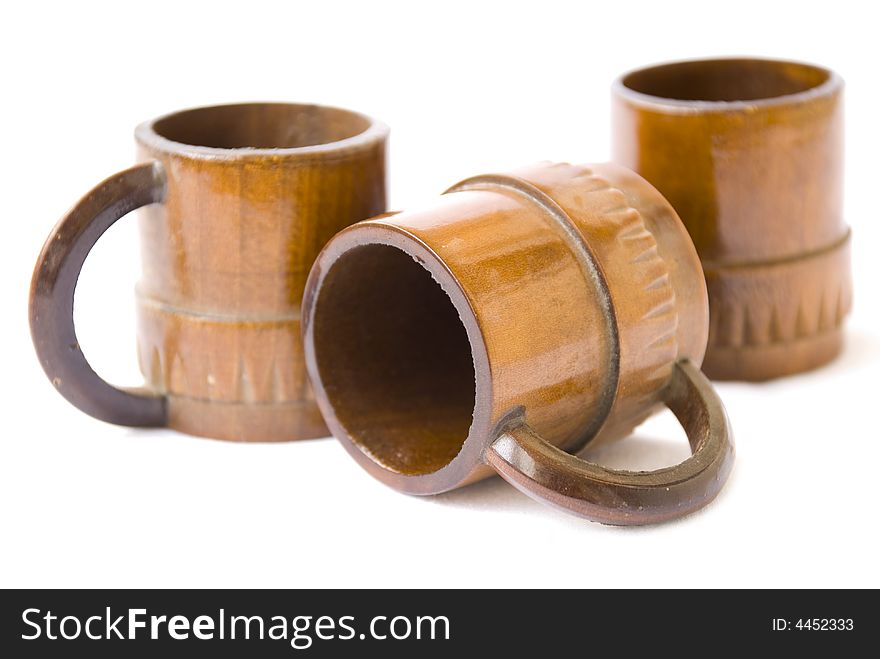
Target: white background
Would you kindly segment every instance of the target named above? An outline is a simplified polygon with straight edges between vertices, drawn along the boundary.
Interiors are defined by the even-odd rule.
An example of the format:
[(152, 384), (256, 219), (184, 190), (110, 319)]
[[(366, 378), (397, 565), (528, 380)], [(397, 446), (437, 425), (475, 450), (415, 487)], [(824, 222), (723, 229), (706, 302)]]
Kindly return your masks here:
[[(0, 586), (405, 586), (851, 586), (880, 586), (878, 540), (880, 323), (877, 186), (880, 39), (870, 2), (648, 2), (437, 3), (371, 2), (152, 2), (146, 3), (9, 3), (0, 21), (3, 247), (0, 262), (2, 449), (0, 460)], [(854, 230), (855, 309), (848, 325), (847, 352), (828, 368), (764, 385), (718, 384), (736, 432), (738, 459), (731, 481), (713, 506), (682, 520), (651, 528), (615, 529), (583, 521), (534, 503), (497, 478), (441, 497), (411, 498), (386, 488), (362, 471), (333, 439), (274, 445), (243, 445), (106, 425), (74, 409), (53, 391), (36, 360), (27, 329), (26, 296), (34, 261), (47, 232), (68, 207), (98, 181), (133, 162), (132, 128), (142, 120), (183, 107), (243, 100), (309, 101), (348, 107), (379, 117), (392, 127), (389, 167), (390, 207), (412, 208), (467, 175), (507, 169), (542, 159), (594, 162), (609, 158), (609, 86), (614, 77), (629, 69), (665, 60), (721, 55), (750, 55), (808, 60), (837, 70), (848, 81), (846, 215)], [(84, 351), (99, 372), (120, 385), (139, 383), (134, 351), (133, 288), (139, 269), (135, 224), (129, 217), (112, 228), (89, 257), (78, 288), (76, 316)], [(669, 416), (651, 422), (632, 437), (596, 457), (611, 466), (651, 469), (686, 457), (684, 436)]]

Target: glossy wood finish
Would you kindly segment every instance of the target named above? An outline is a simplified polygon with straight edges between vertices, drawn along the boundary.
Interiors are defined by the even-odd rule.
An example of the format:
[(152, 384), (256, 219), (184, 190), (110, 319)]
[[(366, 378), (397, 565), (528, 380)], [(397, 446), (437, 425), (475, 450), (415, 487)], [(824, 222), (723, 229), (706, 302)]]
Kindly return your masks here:
[(639, 172), (659, 189), (680, 214), (700, 255), (708, 284), (711, 325), (704, 371), (716, 379), (762, 380), (807, 370), (825, 363), (841, 352), (842, 324), (851, 307), (850, 234), (842, 216), (843, 81), (831, 71), (810, 65), (782, 61), (734, 59), (682, 62), (648, 68), (623, 75), (613, 87), (613, 159)]
[[(62, 219), (49, 238), (36, 268), (30, 317), (36, 346), (47, 374), (70, 401), (97, 418), (129, 425), (164, 425), (193, 434), (244, 441), (272, 441), (324, 436), (328, 434), (308, 384), (301, 347), (300, 306), (306, 276), (317, 252), (332, 235), (349, 224), (385, 210), (384, 153), (388, 128), (357, 113), (322, 106), (279, 104), (246, 104), (203, 108), (176, 113), (138, 126), (136, 133), (140, 166), (102, 183)], [(137, 206), (152, 202), (140, 215), (143, 275), (138, 287), (138, 354), (147, 389), (127, 398), (95, 375), (79, 349), (70, 315), (76, 278), (90, 247), (110, 224)], [(58, 262), (66, 264), (59, 276)]]
[[(519, 437), (533, 437), (548, 454), (573, 454), (588, 446), (622, 437), (665, 401), (683, 413), (698, 456), (708, 469), (699, 478), (685, 466), (653, 473), (645, 484), (653, 494), (639, 512), (580, 496), (581, 503), (566, 506), (569, 511), (607, 523), (628, 524), (658, 521), (703, 505), (714, 496), (730, 469), (733, 450), (720, 402), (695, 395), (670, 395), (671, 387), (680, 387), (696, 370), (679, 362), (702, 360), (708, 329), (708, 308), (705, 284), (692, 243), (672, 208), (652, 186), (630, 171), (615, 165), (581, 166), (542, 164), (506, 174), (475, 177), (461, 182), (424, 210), (390, 214), (357, 224), (341, 232), (322, 250), (310, 274), (303, 305), (306, 360), (318, 401), (329, 427), (354, 458), (375, 477), (399, 490), (420, 495), (443, 492), (498, 472), (532, 496), (556, 504), (567, 479), (547, 479), (530, 469), (528, 460), (506, 460), (496, 441), (517, 442)], [(578, 481), (584, 491), (609, 491), (606, 469), (574, 473), (561, 463), (559, 472)], [(710, 391), (703, 382), (693, 382), (700, 392)], [(528, 428), (516, 436), (511, 428)], [(703, 441), (710, 426), (712, 441)]]

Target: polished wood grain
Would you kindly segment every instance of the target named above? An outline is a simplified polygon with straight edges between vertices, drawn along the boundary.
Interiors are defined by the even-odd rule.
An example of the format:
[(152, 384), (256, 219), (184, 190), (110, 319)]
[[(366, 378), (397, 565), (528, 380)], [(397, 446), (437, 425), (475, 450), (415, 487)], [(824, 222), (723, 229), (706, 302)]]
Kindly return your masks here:
[[(547, 480), (527, 468), (529, 460), (513, 460), (501, 468), (502, 452), (490, 450), (496, 441), (533, 437), (545, 451), (571, 455), (596, 444), (621, 438), (662, 404), (679, 405), (687, 426), (698, 415), (700, 428), (712, 427), (712, 441), (702, 441), (703, 431), (693, 431), (696, 460), (710, 465), (701, 478), (684, 466), (652, 473), (646, 485), (655, 495), (638, 513), (581, 499), (566, 509), (606, 523), (631, 524), (659, 521), (708, 503), (726, 478), (734, 454), (727, 424), (717, 397), (702, 405), (695, 396), (670, 397), (670, 388), (692, 379), (703, 356), (708, 332), (707, 294), (696, 251), (670, 204), (641, 177), (617, 165), (577, 166), (545, 163), (504, 174), (479, 176), (462, 181), (425, 209), (381, 216), (341, 231), (320, 253), (310, 275), (303, 304), (306, 359), (318, 402), (331, 430), (355, 459), (375, 477), (399, 490), (417, 494), (438, 494), (497, 472), (537, 499), (558, 504), (547, 491), (573, 477), (585, 491), (607, 488), (608, 469), (576, 473), (559, 464), (560, 478)], [(712, 391), (705, 383), (695, 383), (700, 392)], [(682, 488), (667, 489), (674, 479)], [(528, 428), (518, 436), (511, 428)]]
[[(180, 112), (142, 124), (136, 131), (140, 166), (131, 171), (151, 174), (139, 187), (122, 189), (112, 178), (97, 188), (110, 194), (91, 193), (54, 229), (38, 262), (32, 296), (32, 330), (45, 370), (63, 395), (90, 414), (115, 423), (168, 426), (191, 434), (245, 441), (273, 441), (325, 436), (327, 431), (308, 384), (301, 347), (300, 308), (305, 280), (315, 256), (334, 232), (385, 209), (385, 145), (388, 128), (358, 113), (323, 106), (263, 103), (208, 107)], [(81, 262), (102, 231), (133, 208), (146, 204), (139, 218), (143, 274), (137, 288), (139, 362), (147, 383), (144, 390), (126, 399), (92, 372), (78, 346), (69, 312)], [(86, 226), (88, 241), (71, 234), (73, 224)], [(50, 268), (59, 261), (69, 264), (61, 276), (51, 275)], [(63, 337), (55, 329), (64, 326)]]
[(623, 75), (613, 87), (613, 159), (639, 172), (662, 192), (680, 214), (700, 255), (708, 284), (711, 323), (707, 355), (702, 369), (718, 379), (762, 380), (807, 370), (828, 362), (841, 351), (843, 323), (851, 307), (850, 232), (842, 217), (843, 125), (843, 82), (835, 73), (813, 65), (769, 60), (732, 59), (683, 62), (651, 67)]

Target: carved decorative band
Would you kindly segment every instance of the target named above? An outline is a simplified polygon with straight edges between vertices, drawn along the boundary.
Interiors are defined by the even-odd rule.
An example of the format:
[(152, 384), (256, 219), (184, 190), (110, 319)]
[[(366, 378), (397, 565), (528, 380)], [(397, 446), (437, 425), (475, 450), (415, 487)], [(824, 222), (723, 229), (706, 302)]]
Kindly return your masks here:
[(705, 270), (710, 300), (710, 348), (742, 348), (781, 345), (824, 334), (839, 328), (852, 307), (852, 284), (850, 270), (850, 242), (848, 237), (833, 248), (782, 262), (731, 267), (713, 266)]
[(630, 205), (626, 194), (603, 177), (584, 167), (577, 167), (581, 171), (575, 178), (579, 186), (571, 188), (591, 228), (597, 236), (608, 236), (605, 248), (614, 260), (605, 267), (616, 270), (611, 287), (613, 296), (614, 282), (625, 283), (626, 304), (616, 312), (628, 339), (623, 339), (626, 345), (637, 346), (638, 357), (628, 363), (626, 351), (622, 356), (623, 378), (627, 378), (631, 394), (641, 391), (644, 395), (636, 398), (634, 407), (644, 408), (643, 401), (656, 396), (659, 387), (671, 378), (673, 366), (678, 357), (678, 339), (679, 319), (677, 298), (672, 283), (669, 265), (661, 255), (658, 243), (639, 210)]
[(162, 392), (199, 400), (255, 404), (300, 402), (309, 396), (301, 344), (299, 318), (291, 315), (268, 318), (237, 320), (179, 310), (138, 296), (138, 353), (141, 369), (150, 387)]

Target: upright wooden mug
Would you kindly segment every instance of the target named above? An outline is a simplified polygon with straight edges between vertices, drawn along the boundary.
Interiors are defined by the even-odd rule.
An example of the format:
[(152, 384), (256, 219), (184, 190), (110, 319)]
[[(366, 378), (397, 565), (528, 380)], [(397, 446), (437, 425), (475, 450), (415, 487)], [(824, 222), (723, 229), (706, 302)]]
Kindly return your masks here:
[[(306, 276), (317, 252), (341, 228), (385, 210), (385, 147), (387, 127), (362, 115), (341, 109), (311, 105), (255, 103), (200, 108), (178, 112), (142, 124), (136, 131), (139, 165), (108, 178), (86, 195), (53, 229), (38, 259), (31, 288), (30, 320), (35, 347), (46, 374), (64, 397), (82, 410), (104, 421), (131, 426), (167, 426), (192, 434), (243, 441), (273, 441), (325, 436), (327, 432), (308, 385), (300, 341), (300, 303)], [(136, 391), (113, 388), (92, 370), (79, 347), (72, 317), (74, 290), (84, 259), (101, 234), (119, 218), (144, 205), (140, 220), (143, 276), (137, 288), (139, 361), (147, 387)]]
[[(672, 518), (702, 507), (716, 495), (731, 470), (734, 452), (724, 408), (698, 368), (706, 346), (708, 311), (706, 289), (696, 252), (673, 208), (644, 179), (617, 165), (580, 166), (543, 164), (504, 175), (482, 176), (462, 181), (425, 210), (384, 215), (342, 230), (320, 253), (309, 276), (303, 304), (305, 356), (318, 401), (328, 425), (352, 456), (375, 477), (403, 493), (438, 494), (496, 473), (531, 496), (593, 520), (614, 524), (640, 524)], [(687, 432), (694, 455), (678, 466), (650, 472), (615, 472), (573, 456), (584, 447), (623, 437), (664, 402), (676, 414)]]
[(646, 68), (622, 76), (613, 86), (613, 160), (637, 171), (658, 188), (680, 214), (701, 257), (708, 285), (710, 308), (710, 332), (704, 369), (711, 378), (761, 380), (807, 370), (828, 362), (842, 350), (842, 323), (851, 306), (850, 232), (842, 217), (843, 127), (843, 81), (825, 68), (793, 62), (750, 59), (724, 59), (673, 63)]

